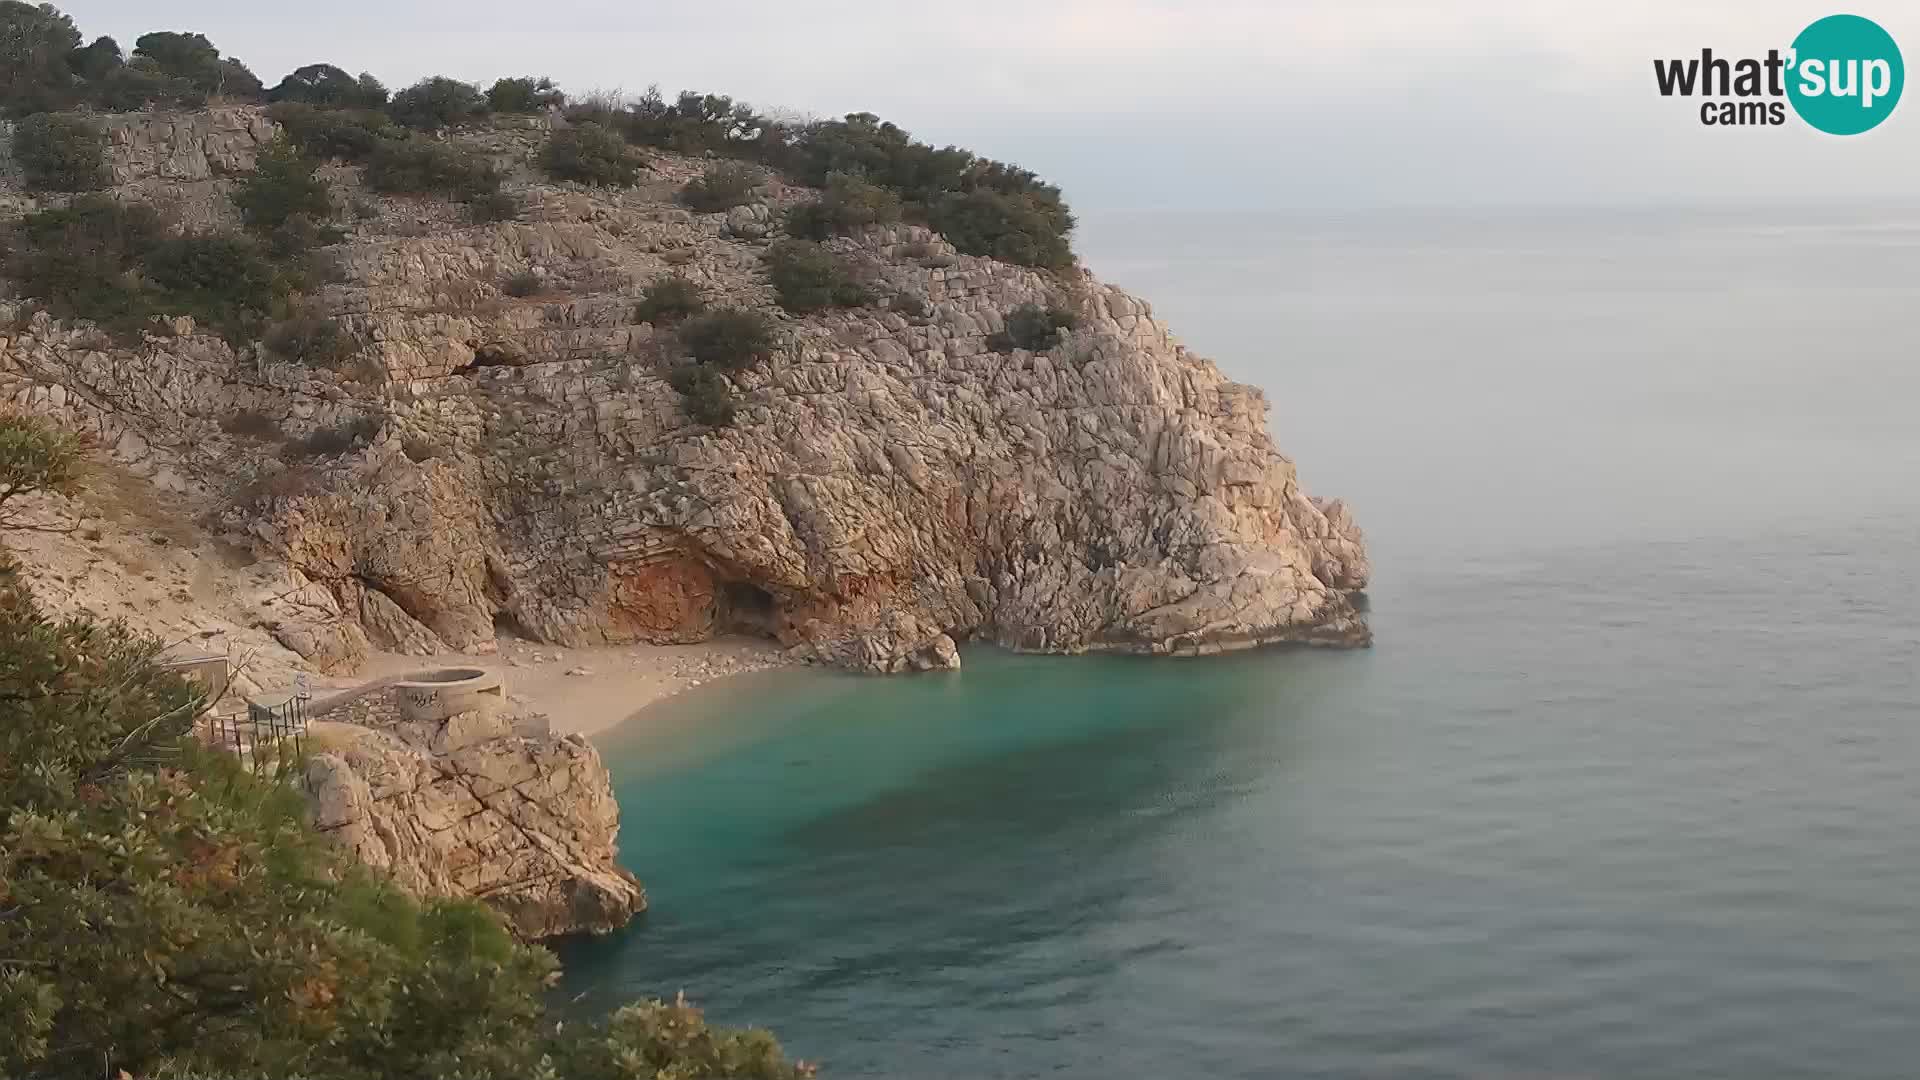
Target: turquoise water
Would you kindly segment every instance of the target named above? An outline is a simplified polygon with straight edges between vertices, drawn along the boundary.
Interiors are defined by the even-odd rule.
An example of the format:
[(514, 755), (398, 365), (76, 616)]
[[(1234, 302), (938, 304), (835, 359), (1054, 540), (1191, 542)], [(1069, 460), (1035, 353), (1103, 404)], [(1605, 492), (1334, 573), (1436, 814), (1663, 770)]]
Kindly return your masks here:
[(1897, 223), (1636, 220), (1411, 226), (1274, 223), (1272, 235), (1210, 234), (1141, 220), (1088, 237), (1094, 265), (1156, 299), (1178, 330), (1275, 395), (1275, 429), (1312, 489), (1351, 496), (1371, 530), (1381, 574), (1371, 596), (1378, 648), (1358, 653), (1276, 651), (1197, 661), (1035, 658), (972, 648), (960, 674), (889, 681), (791, 672), (716, 684), (603, 741), (624, 811), (623, 859), (648, 881), (655, 909), (627, 933), (566, 949), (567, 989), (587, 1009), (684, 988), (723, 1022), (764, 1024), (835, 1077), (1908, 1077), (1920, 1055), (1920, 792), (1920, 675), (1920, 503), (1910, 304), (1882, 282), (1916, 280), (1919, 231)]

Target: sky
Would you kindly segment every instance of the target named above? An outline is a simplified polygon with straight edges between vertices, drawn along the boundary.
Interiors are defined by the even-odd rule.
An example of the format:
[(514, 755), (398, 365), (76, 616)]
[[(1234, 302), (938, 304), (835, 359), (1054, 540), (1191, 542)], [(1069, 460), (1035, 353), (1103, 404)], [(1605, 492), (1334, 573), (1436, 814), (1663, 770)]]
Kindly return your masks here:
[(1385, 206), (1801, 204), (1847, 206), (1920, 193), (1920, 90), (1874, 133), (1843, 139), (1803, 127), (1703, 128), (1694, 103), (1657, 96), (1651, 60), (1700, 53), (1746, 56), (1786, 47), (1806, 24), (1842, 9), (1878, 20), (1920, 63), (1920, 3), (1873, 0), (1845, 9), (1779, 0), (1175, 0), (805, 0), (622, 0), (331, 0), (323, 4), (221, 2), (217, 0), (76, 0), (61, 5), (90, 37), (107, 32), (126, 45), (147, 29), (199, 30), (271, 84), (293, 67), (320, 61), (374, 74), (395, 88), (432, 73), (485, 82), (504, 75), (550, 74), (568, 89), (698, 89), (819, 117), (871, 110), (926, 139), (1017, 162), (1062, 185), (1077, 209), (1356, 209)]

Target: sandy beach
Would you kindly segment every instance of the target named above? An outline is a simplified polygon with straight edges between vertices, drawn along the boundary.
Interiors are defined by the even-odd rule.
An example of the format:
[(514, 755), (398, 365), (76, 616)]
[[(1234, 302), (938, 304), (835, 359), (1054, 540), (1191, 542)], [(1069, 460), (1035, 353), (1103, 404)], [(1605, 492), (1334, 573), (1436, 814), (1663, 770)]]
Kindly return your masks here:
[(317, 694), (349, 689), (373, 680), (435, 667), (476, 667), (503, 673), (510, 702), (517, 712), (546, 714), (556, 733), (592, 736), (619, 725), (649, 705), (721, 678), (790, 664), (776, 644), (761, 639), (728, 637), (704, 643), (668, 646), (640, 645), (567, 648), (502, 638), (497, 654), (477, 656), (455, 653), (426, 657), (377, 652), (356, 676), (312, 680)]

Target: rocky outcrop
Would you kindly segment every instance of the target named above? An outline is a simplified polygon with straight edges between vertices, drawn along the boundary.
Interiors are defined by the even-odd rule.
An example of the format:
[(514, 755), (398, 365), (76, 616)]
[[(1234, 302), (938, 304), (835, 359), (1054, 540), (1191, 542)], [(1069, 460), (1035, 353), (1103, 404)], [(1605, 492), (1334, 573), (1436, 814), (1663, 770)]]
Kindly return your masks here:
[[(357, 222), (337, 258), (346, 275), (321, 301), (367, 344), (345, 373), (300, 369), (246, 349), (239, 355), (184, 326), (128, 351), (41, 318), (0, 336), (0, 397), (40, 404), (62, 389), (61, 413), (108, 436), (130, 464), (174, 483), (235, 493), (229, 521), (336, 601), (280, 639), (345, 664), (362, 639), (398, 649), (489, 649), (498, 625), (556, 644), (696, 641), (733, 628), (768, 634), (824, 662), (877, 672), (951, 668), (969, 637), (1032, 651), (1194, 654), (1273, 643), (1363, 645), (1370, 636), (1354, 600), (1370, 573), (1361, 534), (1343, 503), (1310, 499), (1265, 430), (1266, 397), (1181, 347), (1145, 303), (1084, 273), (1063, 278), (960, 253), (928, 230), (898, 225), (832, 241), (883, 303), (796, 319), (775, 309), (759, 258), (792, 204), (812, 194), (771, 181), (761, 202), (723, 214), (695, 215), (671, 203), (672, 189), (704, 164), (662, 155), (641, 188), (614, 193), (551, 185), (525, 169), (541, 135), (517, 126), (466, 135), (514, 170), (522, 220), (472, 227), (449, 205), (372, 198), (345, 169), (335, 181), (379, 215)], [(634, 321), (638, 291), (667, 271), (693, 278), (713, 302), (760, 308), (779, 320), (785, 346), (770, 362), (732, 375), (739, 418), (724, 430), (692, 424), (665, 378), (677, 355), (670, 330)], [(1067, 308), (1079, 326), (1042, 353), (1001, 347), (993, 335), (1025, 303)], [(345, 454), (317, 458), (279, 450), (328, 429), (357, 433)], [(531, 299), (505, 296), (502, 282), (529, 273), (543, 286)]]
[(383, 729), (327, 721), (313, 725), (313, 739), (322, 749), (310, 758), (305, 780), (313, 825), (366, 865), (416, 896), (476, 898), (498, 910), (521, 937), (532, 939), (614, 930), (646, 907), (645, 893), (633, 877), (614, 863), (618, 815), (607, 771), (596, 751), (579, 736), (553, 737), (537, 726), (480, 713), (461, 713), (433, 725), (397, 723)]

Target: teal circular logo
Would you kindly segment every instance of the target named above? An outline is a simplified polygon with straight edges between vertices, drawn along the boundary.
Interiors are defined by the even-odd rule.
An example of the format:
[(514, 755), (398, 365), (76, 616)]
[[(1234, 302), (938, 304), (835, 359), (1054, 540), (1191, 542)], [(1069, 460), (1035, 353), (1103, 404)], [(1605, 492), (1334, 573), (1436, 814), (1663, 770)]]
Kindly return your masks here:
[(1833, 15), (1812, 23), (1793, 41), (1793, 57), (1787, 90), (1792, 106), (1802, 119), (1818, 130), (1835, 135), (1856, 135), (1872, 129), (1889, 117), (1899, 100), (1904, 86), (1904, 67), (1900, 50), (1890, 34), (1873, 21), (1856, 15)]

